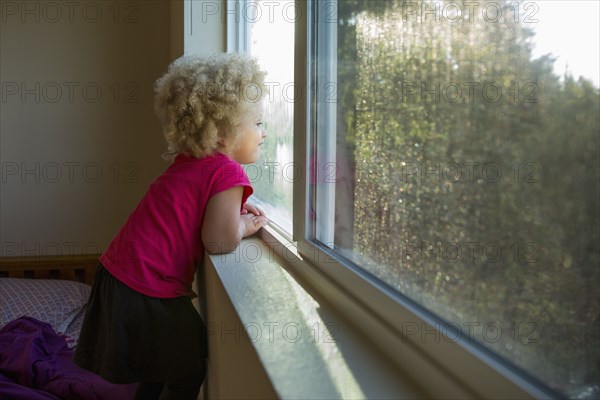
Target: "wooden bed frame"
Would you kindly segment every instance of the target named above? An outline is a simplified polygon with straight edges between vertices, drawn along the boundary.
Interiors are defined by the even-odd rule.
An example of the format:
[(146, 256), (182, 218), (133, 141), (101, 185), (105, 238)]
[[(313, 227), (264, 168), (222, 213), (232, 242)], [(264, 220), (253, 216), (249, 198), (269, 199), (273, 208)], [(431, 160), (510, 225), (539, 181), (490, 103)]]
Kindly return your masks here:
[(48, 256), (4, 257), (0, 258), (0, 278), (5, 277), (40, 279), (58, 279), (82, 282), (91, 285), (93, 280), (96, 269), (98, 267), (100, 254), (94, 254), (90, 255)]

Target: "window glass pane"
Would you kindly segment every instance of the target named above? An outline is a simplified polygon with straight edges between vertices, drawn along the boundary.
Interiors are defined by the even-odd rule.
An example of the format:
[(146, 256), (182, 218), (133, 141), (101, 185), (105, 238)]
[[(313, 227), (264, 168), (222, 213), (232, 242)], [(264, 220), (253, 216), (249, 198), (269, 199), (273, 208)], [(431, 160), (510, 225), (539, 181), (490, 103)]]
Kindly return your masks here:
[(242, 16), (249, 24), (249, 52), (257, 58), (262, 68), (267, 71), (264, 116), (263, 120), (267, 131), (267, 139), (263, 147), (261, 157), (258, 162), (245, 168), (255, 190), (253, 201), (263, 207), (271, 220), (288, 232), (292, 232), (292, 192), (293, 180), (297, 178), (297, 172), (292, 163), (293, 149), (293, 107), (294, 93), (293, 89), (294, 75), (294, 12), (293, 1), (276, 2), (268, 1), (253, 1), (242, 4)]
[[(335, 118), (336, 130), (328, 131), (318, 123), (313, 160), (335, 163), (335, 185), (320, 178), (312, 188), (311, 209), (315, 213), (314, 236), (367, 273), (434, 312), (466, 338), (471, 338), (555, 389), (573, 398), (590, 398), (600, 395), (599, 214), (599, 63), (598, 2), (548, 1), (529, 2), (481, 1), (337, 1), (337, 19), (328, 22), (325, 9), (313, 22), (313, 35), (316, 39), (316, 62), (336, 66), (328, 80), (336, 85), (336, 103), (315, 102), (314, 121), (325, 115)], [(319, 33), (330, 29), (333, 24), (336, 38), (334, 47)], [(314, 73), (317, 87), (322, 89), (327, 82), (318, 66)], [(328, 216), (333, 219), (333, 234), (323, 233)], [(337, 132), (333, 144), (327, 145), (331, 132)], [(423, 340), (437, 340), (431, 334)]]

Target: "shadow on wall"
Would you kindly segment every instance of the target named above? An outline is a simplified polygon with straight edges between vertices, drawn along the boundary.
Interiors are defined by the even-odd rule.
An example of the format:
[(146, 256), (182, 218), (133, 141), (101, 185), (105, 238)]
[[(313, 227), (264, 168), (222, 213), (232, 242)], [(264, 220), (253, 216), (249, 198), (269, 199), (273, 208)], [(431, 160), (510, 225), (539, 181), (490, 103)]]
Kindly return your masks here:
[(163, 73), (171, 60), (171, 5), (169, 1), (135, 2), (8, 2), (2, 2), (1, 45), (2, 116), (1, 121), (2, 161), (1, 226), (2, 245), (0, 256), (34, 256), (98, 253), (104, 249), (155, 176), (168, 165), (160, 157), (164, 149), (164, 142), (152, 106), (154, 81)]

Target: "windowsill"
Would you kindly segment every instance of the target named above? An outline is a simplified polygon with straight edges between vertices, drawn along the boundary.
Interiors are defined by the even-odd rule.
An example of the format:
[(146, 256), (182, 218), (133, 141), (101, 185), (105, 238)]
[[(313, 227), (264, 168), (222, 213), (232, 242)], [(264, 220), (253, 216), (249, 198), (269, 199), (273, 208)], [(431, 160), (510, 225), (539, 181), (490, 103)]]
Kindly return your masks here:
[[(224, 294), (230, 301), (242, 327), (241, 339), (256, 355), (256, 368), (263, 369), (278, 398), (284, 399), (303, 398), (376, 398), (380, 399), (423, 398), (429, 397), (420, 390), (374, 345), (354, 328), (333, 306), (321, 299), (317, 292), (305, 284), (301, 285), (289, 272), (290, 264), (296, 269), (306, 267), (289, 246), (284, 249), (283, 257), (277, 253), (277, 243), (268, 244), (261, 239), (255, 237), (243, 240), (236, 251), (228, 254), (207, 256), (207, 275), (213, 270), (220, 285), (212, 284), (211, 291), (217, 286), (222, 287)], [(227, 363), (213, 358), (220, 356), (219, 346), (225, 346), (224, 335), (210, 335), (212, 326), (219, 326), (223, 322), (211, 320), (211, 315), (219, 315), (218, 309), (215, 313), (208, 313), (210, 355), (212, 367), (223, 368)], [(229, 386), (226, 393), (217, 393), (225, 386), (221, 383), (217, 389), (208, 387), (209, 392), (215, 397), (235, 397)], [(271, 238), (276, 234), (272, 231), (263, 238)], [(240, 399), (245, 388), (240, 388)], [(214, 307), (208, 298), (208, 307)]]

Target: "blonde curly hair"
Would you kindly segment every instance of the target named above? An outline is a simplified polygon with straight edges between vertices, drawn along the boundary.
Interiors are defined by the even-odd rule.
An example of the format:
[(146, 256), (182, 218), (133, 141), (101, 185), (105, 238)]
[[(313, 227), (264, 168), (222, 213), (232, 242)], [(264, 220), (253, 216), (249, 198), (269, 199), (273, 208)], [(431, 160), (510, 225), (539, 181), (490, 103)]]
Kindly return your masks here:
[(257, 112), (264, 94), (264, 80), (266, 73), (260, 69), (257, 61), (248, 55), (233, 53), (221, 53), (208, 56), (184, 56), (174, 61), (163, 76), (155, 82), (155, 110), (159, 118), (169, 148), (163, 157), (170, 160), (180, 153), (200, 158), (212, 154), (217, 148), (221, 139), (234, 144), (238, 136), (239, 127), (246, 115), (251, 112)]

